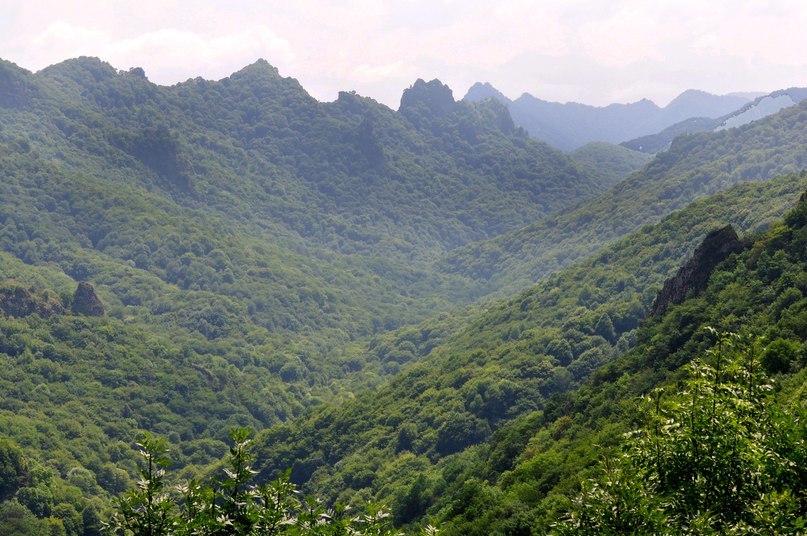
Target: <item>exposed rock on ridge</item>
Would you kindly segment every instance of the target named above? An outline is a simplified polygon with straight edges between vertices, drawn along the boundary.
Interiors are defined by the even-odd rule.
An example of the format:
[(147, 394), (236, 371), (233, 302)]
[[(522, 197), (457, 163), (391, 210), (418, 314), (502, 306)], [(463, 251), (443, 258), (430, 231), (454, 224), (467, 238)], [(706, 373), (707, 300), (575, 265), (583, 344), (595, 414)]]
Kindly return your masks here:
[(454, 99), (452, 90), (446, 85), (435, 79), (427, 83), (423, 79), (418, 79), (413, 86), (404, 91), (401, 100), (399, 111), (408, 117), (415, 115), (428, 114), (437, 117), (445, 116), (457, 108), (457, 104)]
[(0, 286), (0, 316), (21, 318), (36, 314), (44, 318), (64, 312), (64, 307), (58, 296), (51, 292), (39, 290), (33, 287), (28, 288), (13, 283)]
[(79, 314), (89, 316), (103, 316), (105, 310), (103, 305), (97, 296), (91, 283), (81, 281), (78, 285), (72, 301), (72, 310), (74, 314)]
[(663, 315), (670, 305), (682, 303), (690, 292), (699, 292), (705, 288), (709, 277), (715, 266), (731, 254), (739, 251), (744, 247), (736, 232), (730, 224), (708, 234), (689, 260), (680, 268), (676, 275), (665, 282), (651, 308), (651, 316)]

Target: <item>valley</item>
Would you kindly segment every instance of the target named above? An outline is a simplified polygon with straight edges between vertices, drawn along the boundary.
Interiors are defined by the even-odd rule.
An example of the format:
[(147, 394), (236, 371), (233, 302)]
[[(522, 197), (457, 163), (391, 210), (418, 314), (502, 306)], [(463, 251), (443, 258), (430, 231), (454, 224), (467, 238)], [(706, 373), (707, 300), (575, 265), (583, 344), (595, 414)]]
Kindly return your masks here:
[[(219, 482), (197, 492), (214, 494), (245, 531), (269, 510), (242, 515), (224, 465), (254, 454), (255, 484), (279, 483), (317, 497), (328, 507), (356, 505), (368, 532), (374, 504), (390, 509), (377, 526), (410, 534), (528, 534), (572, 530), (582, 482), (598, 482), (598, 460), (619, 450), (624, 434), (643, 425), (632, 411), (636, 397), (684, 383), (691, 362), (728, 332), (765, 339), (761, 366), (778, 388), (765, 403), (786, 413), (801, 412), (805, 327), (804, 193), (807, 188), (807, 101), (793, 97), (786, 107), (698, 132), (669, 126), (713, 109), (715, 119), (766, 100), (688, 92), (667, 107), (634, 112), (645, 127), (614, 138), (577, 126), (592, 138), (567, 154), (516, 123), (512, 106), (479, 84), (475, 98), (457, 99), (443, 82), (418, 80), (403, 91), (399, 110), (346, 90), (330, 103), (317, 100), (263, 59), (217, 81), (195, 78), (170, 86), (155, 85), (139, 67), (121, 72), (98, 58), (80, 57), (33, 72), (0, 60), (0, 469), (0, 533), (91, 535), (122, 513), (115, 497), (137, 498), (141, 451), (165, 449), (171, 460), (170, 481)], [(709, 283), (655, 316), (650, 313), (658, 293), (710, 232), (730, 224), (743, 244), (702, 275)], [(756, 494), (712, 524), (719, 528), (758, 522), (773, 528), (776, 508), (803, 516), (803, 475), (783, 468), (759, 493), (777, 496), (773, 507)], [(612, 143), (650, 134), (658, 136), (653, 154)], [(691, 521), (686, 511), (667, 509), (659, 523)], [(796, 464), (801, 451), (772, 444), (772, 450)], [(794, 444), (804, 440), (802, 428), (781, 428)], [(592, 533), (605, 529), (607, 521), (592, 519)], [(653, 488), (661, 503), (673, 491)], [(304, 504), (285, 505), (299, 514)]]

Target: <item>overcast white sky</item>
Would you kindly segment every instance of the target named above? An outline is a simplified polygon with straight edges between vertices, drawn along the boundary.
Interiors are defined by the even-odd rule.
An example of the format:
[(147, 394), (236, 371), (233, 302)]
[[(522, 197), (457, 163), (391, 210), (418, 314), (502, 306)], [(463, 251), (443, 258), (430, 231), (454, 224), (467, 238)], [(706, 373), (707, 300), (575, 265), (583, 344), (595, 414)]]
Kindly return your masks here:
[(512, 99), (527, 91), (538, 98), (602, 105), (614, 102), (630, 102), (646, 97), (662, 105), (685, 89), (696, 88), (720, 94), (735, 91), (768, 91), (794, 86), (807, 86), (807, 0), (374, 0), (192, 0), (0, 0), (0, 57), (33, 71), (74, 56), (97, 56), (120, 69), (142, 66), (153, 83), (171, 84), (198, 76), (217, 80), (262, 57), (279, 68), (282, 75), (297, 78), (312, 95), (323, 101), (334, 100), (339, 90), (354, 90), (397, 109), (402, 90), (419, 78), (438, 78), (452, 88), (459, 99), (475, 81), (488, 81)]

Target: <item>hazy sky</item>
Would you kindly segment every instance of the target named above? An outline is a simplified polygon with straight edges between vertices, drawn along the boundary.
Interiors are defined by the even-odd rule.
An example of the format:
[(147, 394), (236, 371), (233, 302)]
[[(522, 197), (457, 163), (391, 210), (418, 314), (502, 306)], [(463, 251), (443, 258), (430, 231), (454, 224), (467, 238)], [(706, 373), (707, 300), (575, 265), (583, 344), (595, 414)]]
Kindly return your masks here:
[(120, 69), (142, 66), (153, 83), (171, 84), (198, 76), (217, 80), (262, 57), (279, 68), (282, 75), (297, 78), (312, 95), (323, 101), (335, 100), (338, 90), (354, 90), (397, 109), (402, 90), (419, 78), (443, 80), (459, 99), (475, 81), (488, 81), (513, 99), (525, 91), (543, 99), (603, 105), (612, 102), (631, 102), (646, 96), (662, 106), (684, 89), (697, 88), (720, 94), (733, 91), (768, 91), (793, 86), (807, 86), (807, 0), (394, 0), (287, 0), (193, 0), (0, 0), (0, 56), (32, 71), (78, 55), (97, 56)]

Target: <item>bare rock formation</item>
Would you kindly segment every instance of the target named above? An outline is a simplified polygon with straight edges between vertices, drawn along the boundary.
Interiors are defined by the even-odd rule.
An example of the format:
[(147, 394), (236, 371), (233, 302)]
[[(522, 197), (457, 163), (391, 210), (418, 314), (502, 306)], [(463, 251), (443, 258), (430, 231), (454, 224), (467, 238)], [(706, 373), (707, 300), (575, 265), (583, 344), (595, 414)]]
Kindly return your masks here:
[(715, 266), (728, 257), (731, 253), (738, 252), (744, 248), (736, 232), (730, 224), (709, 233), (695, 251), (692, 256), (678, 271), (675, 276), (667, 280), (653, 303), (651, 310), (651, 316), (663, 315), (670, 305), (682, 303), (689, 294), (702, 291), (706, 286), (710, 275)]
[(105, 309), (90, 283), (82, 281), (78, 285), (72, 301), (72, 310), (74, 314), (99, 317), (104, 315)]

